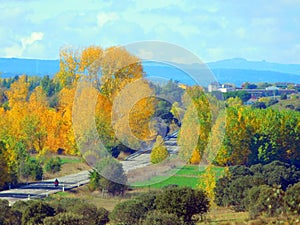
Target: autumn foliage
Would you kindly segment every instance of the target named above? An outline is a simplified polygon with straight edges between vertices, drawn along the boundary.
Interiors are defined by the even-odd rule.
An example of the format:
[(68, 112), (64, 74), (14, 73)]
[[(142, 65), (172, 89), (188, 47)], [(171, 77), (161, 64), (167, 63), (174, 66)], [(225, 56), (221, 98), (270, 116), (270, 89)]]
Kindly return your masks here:
[[(128, 140), (135, 150), (143, 143), (155, 138), (149, 128), (148, 124), (154, 112), (154, 105), (151, 99), (152, 91), (147, 81), (143, 79), (144, 74), (140, 60), (121, 47), (111, 47), (105, 50), (98, 46), (91, 46), (83, 49), (63, 48), (60, 52), (60, 69), (52, 80), (47, 75), (43, 78), (22, 76), (11, 79), (1, 79), (1, 91), (0, 124), (1, 128), (0, 132), (1, 150), (0, 158), (1, 182), (5, 183), (9, 182), (8, 174), (18, 174), (23, 161), (27, 159), (29, 154), (36, 153), (38, 157), (50, 152), (74, 155), (80, 155), (82, 150), (89, 157), (97, 158), (98, 152), (94, 152), (95, 148), (100, 148), (94, 137), (98, 136), (108, 153), (122, 144), (122, 138)], [(117, 105), (117, 113), (118, 117), (113, 117), (113, 105)], [(79, 119), (79, 126), (74, 126), (74, 115)], [(84, 146), (91, 146), (95, 144), (94, 148), (80, 149)], [(88, 83), (84, 88), (79, 88), (84, 83)], [(91, 124), (95, 124), (95, 130), (91, 129)], [(117, 137), (115, 130), (122, 134)], [(131, 90), (130, 86), (136, 83), (135, 87)], [(129, 96), (131, 100), (128, 108)], [(127, 126), (131, 128), (127, 133)], [(115, 152), (114, 156), (119, 155)], [(75, 107), (77, 111), (73, 112)]]
[(157, 138), (152, 150), (151, 153), (150, 157), (150, 161), (154, 164), (160, 163), (161, 162), (166, 159), (169, 155), (167, 148), (164, 146), (164, 142), (162, 137), (161, 136), (157, 136)]

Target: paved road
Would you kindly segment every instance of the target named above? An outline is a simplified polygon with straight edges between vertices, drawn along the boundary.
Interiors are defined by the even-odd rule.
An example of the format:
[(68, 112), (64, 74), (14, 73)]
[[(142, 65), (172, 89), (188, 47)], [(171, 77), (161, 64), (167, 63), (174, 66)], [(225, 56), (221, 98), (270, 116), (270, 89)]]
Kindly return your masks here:
[[(146, 149), (140, 150), (126, 158), (126, 160), (121, 162), (123, 164), (123, 168), (125, 172), (150, 165), (151, 165), (150, 158), (151, 148)], [(180, 131), (177, 131), (173, 133), (168, 135), (164, 138), (164, 144), (170, 154), (177, 154), (179, 149), (177, 144), (178, 132)]]
[[(17, 188), (0, 192), (0, 198), (8, 200), (11, 204), (19, 200), (27, 200), (31, 199), (42, 198), (54, 193), (75, 188), (88, 183), (89, 181), (89, 171), (82, 171), (82, 172), (61, 177), (58, 178), (60, 183), (58, 188), (54, 187), (54, 179), (41, 181), (33, 183)], [(150, 155), (151, 149), (145, 149), (147, 150), (142, 150), (130, 156), (125, 160), (121, 162), (123, 166), (125, 172), (150, 165)], [(178, 132), (174, 132), (173, 134), (169, 135), (164, 139), (164, 143), (171, 155), (172, 154), (176, 154), (178, 151), (177, 140)]]
[(0, 198), (8, 200), (11, 204), (19, 200), (25, 200), (41, 198), (45, 197), (51, 194), (65, 190), (67, 190), (89, 183), (88, 175), (88, 171), (82, 171), (82, 172), (61, 177), (58, 178), (60, 183), (58, 187), (54, 187), (54, 179), (41, 181), (42, 182), (37, 182), (33, 183), (9, 190), (4, 191), (0, 192)]

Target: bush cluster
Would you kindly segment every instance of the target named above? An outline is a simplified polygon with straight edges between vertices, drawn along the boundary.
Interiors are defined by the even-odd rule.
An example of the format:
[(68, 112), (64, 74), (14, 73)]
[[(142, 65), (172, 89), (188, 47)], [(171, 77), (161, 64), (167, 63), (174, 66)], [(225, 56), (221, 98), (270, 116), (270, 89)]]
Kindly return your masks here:
[(29, 157), (29, 159), (24, 162), (24, 163), (20, 168), (20, 172), (22, 177), (26, 178), (30, 178), (29, 177), (35, 180), (41, 180), (43, 176), (43, 169), (40, 162), (39, 161), (35, 159), (30, 159)]
[(49, 224), (66, 225), (103, 225), (109, 222), (108, 214), (110, 213), (106, 209), (102, 208), (97, 209), (96, 206), (77, 199), (62, 199), (55, 201), (47, 202), (43, 200), (19, 201), (15, 203), (12, 207), (10, 207), (7, 200), (0, 200), (0, 224), (19, 225), (40, 224), (51, 225)]
[(280, 214), (289, 212), (298, 213), (300, 212), (299, 205), (300, 201), (299, 197), (300, 189), (300, 170), (294, 166), (277, 161), (272, 162), (272, 163), (264, 165), (258, 164), (250, 167), (242, 166), (238, 166), (230, 167), (227, 175), (217, 181), (215, 192), (215, 200), (218, 206), (231, 206), (237, 211), (243, 211), (248, 210), (251, 217), (255, 217), (261, 214), (265, 214), (269, 216), (275, 216)]
[(111, 221), (113, 224), (134, 225), (176, 225), (195, 224), (195, 216), (201, 217), (208, 212), (209, 206), (209, 201), (205, 193), (201, 190), (195, 190), (191, 188), (183, 187), (170, 187), (157, 192), (151, 192), (142, 194), (133, 199), (121, 202), (117, 204), (110, 214), (105, 208), (98, 208), (94, 205), (78, 199), (55, 199), (47, 201), (43, 200), (17, 201), (11, 208), (6, 200), (0, 200), (0, 224), (20, 225), (41, 224), (48, 225), (52, 224), (63, 225), (104, 225)]
[(117, 224), (133, 225), (146, 224), (155, 224), (160, 225), (167, 224), (171, 225), (184, 224), (194, 224), (195, 220), (193, 216), (197, 215), (202, 216), (209, 210), (209, 201), (205, 193), (201, 190), (195, 190), (191, 188), (182, 187), (165, 188), (159, 192), (139, 196), (138, 198), (122, 202), (116, 205), (116, 206), (110, 215), (110, 219)]
[(54, 158), (51, 157), (50, 159), (45, 162), (45, 168), (46, 172), (52, 173), (53, 174), (59, 172), (61, 169), (62, 164), (62, 160), (58, 157)]

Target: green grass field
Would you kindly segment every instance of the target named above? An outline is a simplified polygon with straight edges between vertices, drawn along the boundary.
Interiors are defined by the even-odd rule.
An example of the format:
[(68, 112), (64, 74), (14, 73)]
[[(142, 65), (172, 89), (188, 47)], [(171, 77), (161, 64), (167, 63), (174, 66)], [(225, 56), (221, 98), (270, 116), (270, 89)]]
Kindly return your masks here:
[[(147, 181), (134, 183), (132, 186), (137, 187), (144, 188), (148, 187), (149, 188), (161, 188), (170, 185), (186, 186), (190, 187), (195, 188), (199, 185), (201, 181), (200, 177), (205, 173), (205, 167), (200, 167), (196, 165), (187, 165), (182, 168), (178, 170), (176, 168), (170, 171), (164, 176), (156, 176)], [(218, 167), (213, 167), (213, 169), (212, 169), (216, 176), (216, 179), (220, 178), (224, 173), (224, 168)], [(173, 175), (170, 174), (175, 174)]]
[(70, 158), (66, 157), (62, 157), (61, 160), (62, 164), (71, 163), (79, 163), (83, 161), (81, 158), (77, 158), (71, 157)]

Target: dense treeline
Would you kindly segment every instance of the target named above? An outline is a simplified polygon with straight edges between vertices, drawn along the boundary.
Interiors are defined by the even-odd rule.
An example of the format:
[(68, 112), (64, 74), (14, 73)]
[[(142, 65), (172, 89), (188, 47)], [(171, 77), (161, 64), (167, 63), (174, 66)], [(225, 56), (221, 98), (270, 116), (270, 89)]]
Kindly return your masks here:
[(128, 200), (122, 201), (116, 205), (111, 214), (105, 208), (97, 208), (93, 205), (78, 199), (61, 199), (18, 201), (11, 208), (8, 204), (7, 200), (0, 200), (0, 224), (21, 224), (25, 225), (30, 224), (43, 224), (47, 225), (54, 224), (75, 225), (88, 224), (103, 225), (112, 222), (112, 224), (141, 225), (163, 224), (174, 225), (195, 224), (196, 221), (200, 219), (208, 212), (210, 205), (209, 201), (205, 193), (200, 190), (194, 190), (190, 188), (169, 187), (160, 191), (141, 194), (134, 198)]
[[(226, 116), (224, 120), (211, 129), (216, 136), (220, 132), (224, 132), (224, 137), (221, 145), (214, 145), (208, 150), (217, 151), (216, 157), (212, 160), (214, 164), (223, 166), (240, 165), (251, 165), (259, 163), (266, 164), (275, 160), (280, 160), (300, 167), (300, 113), (291, 111), (279, 111), (268, 108), (269, 109), (255, 109), (244, 106), (231, 106), (226, 109)], [(214, 146), (220, 147), (214, 150)], [(224, 128), (224, 122), (226, 125)]]
[(62, 199), (54, 201), (53, 200), (47, 201), (41, 200), (19, 201), (15, 203), (12, 207), (10, 207), (7, 200), (0, 200), (0, 206), (1, 210), (0, 215), (0, 224), (20, 225), (35, 224), (46, 224), (44, 225), (56, 224), (77, 225), (86, 224), (105, 225), (109, 220), (108, 215), (109, 213), (106, 209), (102, 208), (97, 209), (95, 206), (84, 201), (77, 199)]
[[(36, 153), (40, 156), (48, 152), (62, 153), (74, 155), (82, 154), (89, 162), (96, 163), (98, 154), (94, 151), (104, 147), (113, 157), (118, 157), (120, 152), (130, 153), (140, 148), (153, 144), (158, 136), (164, 137), (167, 133), (177, 130), (181, 127), (178, 142), (180, 147), (179, 156), (188, 163), (198, 163), (202, 160), (220, 166), (264, 164), (278, 160), (300, 166), (300, 113), (293, 111), (279, 111), (271, 109), (256, 108), (242, 105), (244, 98), (250, 97), (243, 92), (232, 93), (236, 98), (228, 96), (226, 103), (207, 93), (203, 88), (195, 86), (184, 89), (180, 88), (177, 82), (170, 81), (163, 85), (155, 84), (143, 79), (144, 75), (142, 66), (139, 59), (129, 54), (125, 49), (113, 47), (106, 49), (94, 46), (83, 49), (62, 49), (60, 55), (60, 69), (54, 78), (47, 76), (42, 78), (22, 76), (0, 80), (0, 151), (1, 187), (9, 182), (13, 183), (17, 181), (19, 177), (24, 175), (24, 165), (38, 170), (40, 166), (38, 161), (30, 160), (30, 153)], [(163, 147), (156, 151), (160, 161), (169, 156)], [(79, 126), (73, 125), (74, 109), (80, 107), (75, 116), (81, 119)], [(92, 146), (95, 136), (99, 137), (103, 145)], [(78, 92), (78, 85), (87, 82), (89, 86), (83, 86)], [(96, 132), (90, 126), (91, 122), (95, 122)], [(96, 105), (91, 104), (92, 97), (96, 97)], [(79, 151), (83, 145), (85, 151)], [(159, 98), (146, 97), (155, 95)]]
[[(1, 79), (0, 86), (1, 101), (0, 114), (0, 157), (1, 181), (0, 188), (9, 183), (14, 183), (24, 175), (24, 168), (26, 164), (39, 166), (39, 157), (48, 152), (62, 153), (74, 155), (80, 154), (73, 131), (72, 114), (77, 84), (82, 80), (89, 81), (91, 85), (89, 89), (81, 92), (85, 94), (95, 93), (97, 103), (94, 109), (97, 131), (107, 149), (116, 156), (121, 149), (126, 150), (115, 136), (114, 130), (122, 130), (126, 129), (123, 118), (116, 118), (113, 125), (111, 119), (112, 105), (119, 91), (126, 85), (143, 78), (143, 70), (139, 59), (129, 54), (125, 49), (114, 47), (106, 49), (94, 46), (83, 49), (76, 50), (70, 49), (62, 49), (60, 57), (60, 69), (54, 78), (47, 76), (40, 78), (36, 77), (18, 76), (11, 78)], [(131, 116), (130, 124), (133, 133), (143, 140), (151, 140), (150, 136), (155, 134), (149, 133), (148, 124), (154, 113), (155, 108), (153, 100), (146, 98), (138, 102), (130, 112), (126, 112)], [(140, 80), (141, 92), (151, 93), (150, 84), (144, 80)], [(120, 111), (126, 111), (124, 102), (119, 107)], [(37, 158), (32, 162), (31, 153), (37, 153)], [(84, 100), (79, 93), (76, 97), (80, 100)], [(83, 115), (82, 128), (84, 129), (85, 118)], [(87, 109), (82, 109), (80, 113), (85, 114)], [(89, 132), (82, 129), (82, 134)], [(38, 179), (41, 177), (33, 177)]]
[(294, 166), (278, 161), (272, 161), (274, 162), (264, 165), (260, 164), (252, 165), (251, 167), (241, 166), (236, 166), (230, 167), (228, 173), (217, 181), (215, 190), (215, 202), (220, 206), (231, 206), (237, 211), (249, 211), (250, 217), (254, 218), (260, 215), (277, 216), (282, 214), (299, 215), (299, 206), (300, 202), (299, 198), (300, 176), (300, 170)]
[[(185, 104), (186, 110), (183, 119), (178, 142), (181, 148), (179, 154), (186, 162), (198, 163), (202, 160), (220, 166), (247, 165), (251, 165), (259, 163), (266, 164), (275, 160), (280, 160), (300, 167), (300, 112), (285, 110), (279, 111), (271, 108), (263, 109), (251, 107), (243, 105), (241, 100), (237, 97), (227, 99), (223, 105), (212, 96), (208, 95), (199, 87), (193, 87), (187, 89), (183, 97), (183, 102), (188, 102)], [(184, 99), (190, 99), (190, 102), (185, 101)]]
[[(178, 130), (179, 120), (171, 114), (172, 103), (180, 100), (184, 90), (179, 88), (177, 82), (170, 81), (163, 85), (154, 84), (143, 79), (144, 75), (142, 66), (139, 59), (131, 55), (124, 49), (117, 47), (105, 49), (96, 46), (92, 46), (84, 49), (62, 49), (60, 53), (60, 69), (53, 79), (48, 76), (40, 77), (17, 76), (13, 78), (0, 79), (0, 157), (1, 181), (0, 188), (9, 183), (15, 184), (20, 177), (28, 176), (25, 168), (36, 171), (41, 169), (39, 157), (49, 152), (77, 155), (82, 154), (90, 163), (98, 159), (94, 149), (101, 149), (101, 145), (79, 152), (80, 145), (87, 146), (92, 136), (98, 136), (105, 148), (113, 156), (117, 158), (120, 152), (131, 152), (154, 141), (157, 135), (165, 136), (171, 130)], [(96, 99), (96, 105), (92, 109), (88, 103), (77, 112), (76, 116), (81, 119), (79, 127), (73, 127), (74, 106), (89, 102), (94, 96)], [(89, 130), (91, 121), (89, 116), (94, 111), (93, 119), (96, 127), (96, 132)], [(38, 179), (43, 175), (39, 172), (29, 175), (34, 179)], [(78, 91), (78, 85), (88, 83), (89, 85)], [(156, 99), (144, 97), (155, 94), (161, 97)], [(37, 154), (34, 160), (29, 155), (33, 153)], [(116, 112), (113, 115), (113, 105)], [(73, 129), (77, 129), (76, 136)]]

